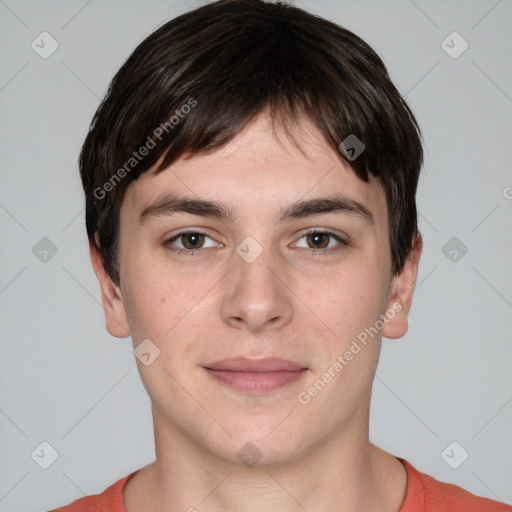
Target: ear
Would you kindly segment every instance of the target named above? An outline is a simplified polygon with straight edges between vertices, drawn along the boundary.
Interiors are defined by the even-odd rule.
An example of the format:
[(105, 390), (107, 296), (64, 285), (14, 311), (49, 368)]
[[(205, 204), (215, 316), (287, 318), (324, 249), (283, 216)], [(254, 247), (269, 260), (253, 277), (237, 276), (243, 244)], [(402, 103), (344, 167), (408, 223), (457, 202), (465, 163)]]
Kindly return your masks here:
[(382, 336), (392, 339), (396, 339), (400, 338), (406, 334), (408, 327), (408, 314), (410, 310), (418, 272), (418, 267), (423, 245), (421, 234), (418, 232), (413, 248), (407, 258), (401, 273), (393, 277), (390, 294), (386, 311), (395, 313), (393, 314), (387, 314), (388, 319), (382, 332)]
[(125, 338), (129, 336), (130, 332), (127, 320), (127, 316), (123, 299), (120, 288), (114, 284), (104, 267), (102, 258), (94, 244), (90, 244), (90, 255), (93, 267), (100, 284), (102, 299), (106, 320), (106, 328), (111, 335), (118, 338)]

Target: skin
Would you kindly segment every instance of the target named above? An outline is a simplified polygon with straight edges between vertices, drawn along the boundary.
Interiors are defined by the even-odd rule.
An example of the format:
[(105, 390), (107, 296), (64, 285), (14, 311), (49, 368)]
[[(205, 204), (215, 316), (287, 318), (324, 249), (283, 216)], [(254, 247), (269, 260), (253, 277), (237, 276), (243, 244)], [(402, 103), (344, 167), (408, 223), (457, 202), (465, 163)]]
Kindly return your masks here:
[[(119, 287), (108, 277), (96, 250), (91, 246), (91, 259), (100, 283), (108, 330), (114, 337), (132, 337), (135, 348), (146, 338), (157, 346), (161, 354), (147, 367), (137, 360), (140, 376), (152, 402), (157, 461), (139, 470), (123, 489), (127, 512), (230, 511), (398, 511), (408, 484), (404, 466), (394, 457), (369, 442), (369, 412), (371, 388), (379, 356), (381, 337), (400, 338), (405, 334), (423, 244), (419, 236), (401, 274), (392, 277), (386, 200), (383, 187), (373, 178), (368, 184), (360, 180), (309, 121), (302, 119), (294, 136), (298, 147), (287, 137), (271, 131), (267, 114), (263, 113), (231, 142), (216, 152), (180, 160), (156, 176), (148, 172), (127, 188), (120, 215)], [(263, 395), (252, 395), (227, 388), (209, 375), (202, 366), (214, 361), (239, 356), (254, 358), (277, 357), (300, 363), (309, 370), (297, 381)], [(138, 220), (142, 211), (165, 194), (178, 194), (222, 202), (234, 213), (234, 222), (186, 213), (169, 213)], [(353, 212), (339, 211), (279, 221), (280, 211), (296, 201), (329, 196), (339, 193), (363, 204), (373, 215), (373, 224)], [(401, 309), (306, 406), (298, 401), (298, 394), (308, 389), (349, 348), (358, 335), (394, 306)], [(207, 233), (202, 250), (191, 255), (174, 253), (166, 242), (188, 227)], [(254, 262), (248, 264), (235, 250), (250, 235), (264, 250)], [(236, 455), (247, 442), (254, 443), (262, 457), (254, 467), (246, 467)], [(343, 246), (333, 237), (315, 241), (301, 236), (313, 228), (333, 233), (348, 242)], [(178, 236), (170, 246), (183, 249), (187, 240)]]

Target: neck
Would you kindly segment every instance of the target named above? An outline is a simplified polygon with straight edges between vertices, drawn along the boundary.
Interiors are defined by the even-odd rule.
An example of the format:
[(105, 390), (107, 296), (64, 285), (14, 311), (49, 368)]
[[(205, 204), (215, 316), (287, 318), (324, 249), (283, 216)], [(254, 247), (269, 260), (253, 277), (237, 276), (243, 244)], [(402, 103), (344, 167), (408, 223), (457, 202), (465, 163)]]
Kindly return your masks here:
[(349, 512), (364, 511), (397, 512), (405, 494), (407, 486), (406, 470), (396, 458), (371, 444), (368, 439), (368, 429), (360, 428), (336, 433), (294, 460), (272, 465), (247, 467), (235, 462), (222, 459), (203, 449), (181, 432), (169, 429), (153, 410), (157, 459), (154, 463), (140, 470), (128, 483), (123, 494), (127, 512), (164, 512), (185, 511), (200, 512), (204, 510), (219, 511), (273, 512), (311, 510), (317, 512), (338, 511)]

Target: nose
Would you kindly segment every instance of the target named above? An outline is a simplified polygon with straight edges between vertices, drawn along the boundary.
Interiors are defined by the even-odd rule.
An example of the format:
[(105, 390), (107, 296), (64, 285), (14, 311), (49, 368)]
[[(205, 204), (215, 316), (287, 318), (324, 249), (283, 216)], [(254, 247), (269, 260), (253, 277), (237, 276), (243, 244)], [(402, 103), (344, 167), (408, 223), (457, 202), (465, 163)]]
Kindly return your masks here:
[(291, 321), (293, 313), (291, 298), (292, 294), (286, 283), (283, 266), (279, 264), (278, 258), (271, 255), (269, 250), (265, 250), (256, 260), (249, 263), (237, 254), (233, 255), (234, 262), (232, 270), (228, 275), (224, 283), (225, 291), (221, 307), (221, 315), (224, 322), (235, 328), (248, 330), (252, 332), (281, 329)]

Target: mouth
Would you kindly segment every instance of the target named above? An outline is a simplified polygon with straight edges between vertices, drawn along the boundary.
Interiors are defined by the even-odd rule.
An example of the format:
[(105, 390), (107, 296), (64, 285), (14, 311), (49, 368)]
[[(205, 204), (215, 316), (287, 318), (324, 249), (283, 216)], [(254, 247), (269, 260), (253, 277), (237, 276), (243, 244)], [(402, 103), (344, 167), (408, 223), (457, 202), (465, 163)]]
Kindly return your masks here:
[(209, 375), (222, 384), (240, 392), (252, 394), (263, 394), (276, 390), (292, 383), (300, 379), (308, 370), (308, 368), (300, 364), (289, 361), (276, 358), (258, 359), (234, 358), (214, 362), (204, 366), (203, 367)]

